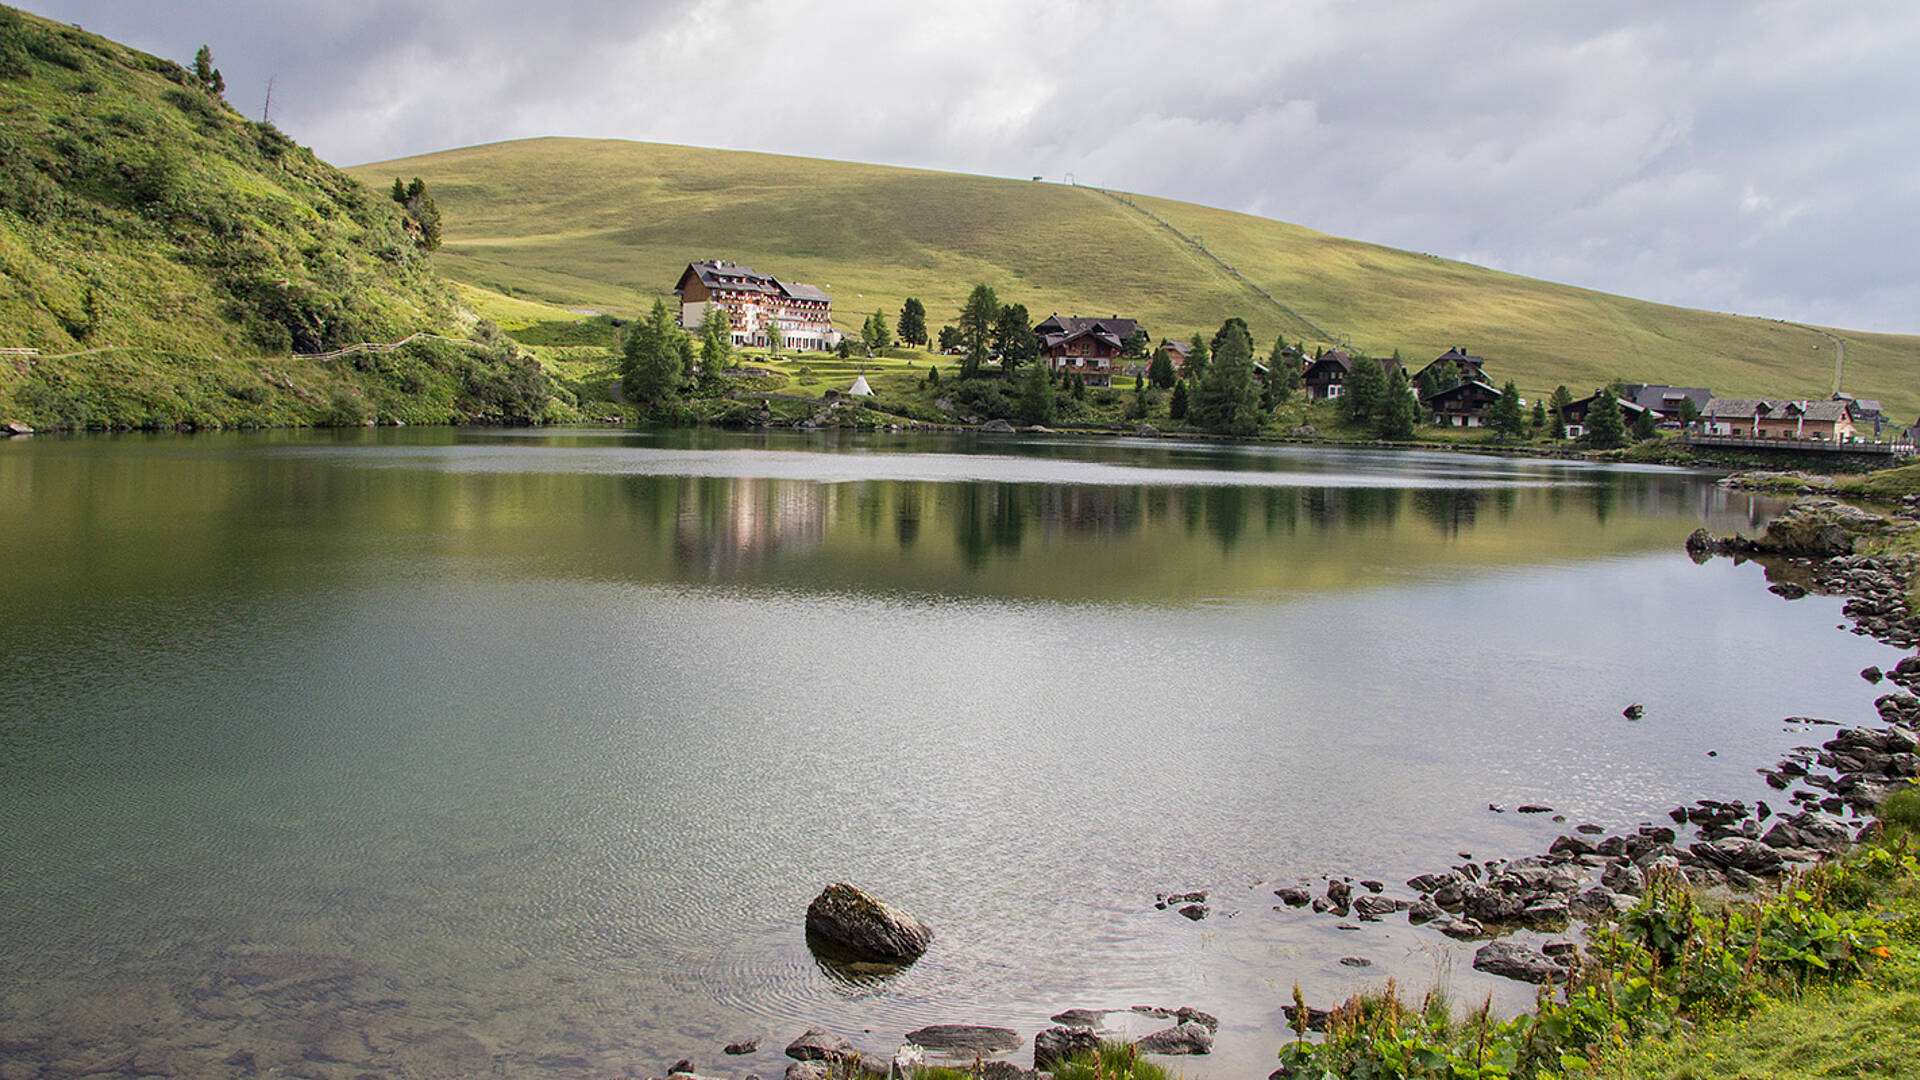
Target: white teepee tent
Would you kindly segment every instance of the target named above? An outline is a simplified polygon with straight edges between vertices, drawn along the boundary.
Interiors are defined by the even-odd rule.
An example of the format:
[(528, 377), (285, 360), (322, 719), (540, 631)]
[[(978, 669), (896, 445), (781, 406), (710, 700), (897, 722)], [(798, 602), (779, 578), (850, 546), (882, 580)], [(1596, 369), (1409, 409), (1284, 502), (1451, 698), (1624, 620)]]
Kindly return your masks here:
[(873, 396), (874, 392), (863, 375), (859, 375), (847, 393), (851, 396)]

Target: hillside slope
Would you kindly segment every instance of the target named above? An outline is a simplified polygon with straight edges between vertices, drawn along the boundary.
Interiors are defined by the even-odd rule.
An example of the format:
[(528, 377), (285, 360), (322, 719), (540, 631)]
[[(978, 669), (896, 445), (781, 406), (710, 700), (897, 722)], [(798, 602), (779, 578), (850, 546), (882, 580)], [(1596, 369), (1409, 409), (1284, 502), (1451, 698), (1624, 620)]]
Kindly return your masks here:
[[(1458, 343), (1492, 359), (1491, 372), (1536, 395), (1562, 383), (1580, 391), (1614, 378), (1711, 386), (1725, 395), (1826, 397), (1835, 387), (1834, 343), (1823, 330), (1771, 320), (1694, 311), (1590, 291), (1336, 237), (1272, 220), (1166, 200), (1057, 185), (769, 155), (605, 140), (537, 139), (461, 149), (349, 169), (375, 185), (418, 174), (431, 185), (449, 222), (440, 267), (458, 280), (520, 296), (629, 314), (669, 292), (679, 270), (692, 258), (723, 257), (831, 289), (838, 324), (852, 330), (876, 308), (893, 316), (909, 294), (923, 299), (935, 326), (952, 321), (972, 284), (983, 281), (1035, 313), (1125, 314), (1141, 318), (1156, 336), (1184, 338), (1233, 314), (1246, 318), (1264, 344), (1279, 334), (1311, 344), (1343, 340), (1375, 354), (1427, 359)], [(1847, 341), (1844, 389), (1881, 398), (1904, 418), (1920, 411), (1920, 337), (1836, 332)]]
[(398, 352), (326, 362), (304, 356), (364, 341), (394, 341), (422, 330), (465, 338), (474, 332), (395, 202), (323, 162), (272, 127), (247, 121), (179, 64), (0, 6), (0, 349), (0, 417), (46, 426), (233, 426), (405, 419), (413, 422), (536, 415), (545, 402), (539, 370), (503, 349), (477, 351), (428, 341)]

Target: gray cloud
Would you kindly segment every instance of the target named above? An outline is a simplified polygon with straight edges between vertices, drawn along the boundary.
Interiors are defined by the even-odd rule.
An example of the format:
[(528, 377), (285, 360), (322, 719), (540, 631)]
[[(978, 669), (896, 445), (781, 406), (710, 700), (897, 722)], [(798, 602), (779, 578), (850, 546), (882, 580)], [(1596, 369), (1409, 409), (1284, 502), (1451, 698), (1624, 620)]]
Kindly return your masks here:
[(1039, 174), (1236, 208), (1354, 237), (1664, 302), (1887, 331), (1915, 332), (1920, 263), (1904, 249), (1920, 227), (1918, 11), (1903, 2), (1537, 4), (1528, 0), (1460, 0), (1438, 5), (1356, 0), (1029, 3), (728, 0), (558, 0), (542, 7), (496, 0), (261, 4), (256, 0), (153, 0), (130, 11), (120, 0), (50, 0), (37, 10), (177, 59), (211, 42), (238, 107), (257, 115), (269, 75), (275, 76), (274, 120), (333, 161), (361, 162), (507, 138), (566, 133), (677, 142), (1020, 176)]

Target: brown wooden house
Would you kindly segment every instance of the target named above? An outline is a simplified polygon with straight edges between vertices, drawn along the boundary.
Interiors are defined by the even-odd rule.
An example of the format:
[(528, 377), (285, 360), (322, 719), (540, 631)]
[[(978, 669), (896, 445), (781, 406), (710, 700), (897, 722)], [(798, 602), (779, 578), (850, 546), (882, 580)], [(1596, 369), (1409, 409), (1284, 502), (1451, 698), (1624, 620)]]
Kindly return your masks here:
[(1110, 386), (1126, 344), (1139, 327), (1136, 320), (1117, 317), (1099, 318), (1063, 317), (1055, 313), (1033, 327), (1042, 359), (1056, 375), (1064, 372), (1081, 377), (1088, 386), (1101, 387)]
[(1488, 413), (1500, 396), (1500, 391), (1489, 383), (1475, 379), (1462, 382), (1421, 399), (1421, 405), (1435, 425), (1446, 426), (1475, 427), (1485, 426)]

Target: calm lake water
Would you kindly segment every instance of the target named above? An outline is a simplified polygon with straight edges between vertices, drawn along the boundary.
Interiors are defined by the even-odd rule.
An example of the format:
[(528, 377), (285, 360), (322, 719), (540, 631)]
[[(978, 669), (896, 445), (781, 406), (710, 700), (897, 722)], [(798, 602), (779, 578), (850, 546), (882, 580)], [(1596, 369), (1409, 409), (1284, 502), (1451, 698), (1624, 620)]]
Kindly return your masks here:
[[(1680, 544), (1693, 527), (1750, 531), (1779, 506), (1680, 471), (1470, 457), (1144, 441), (403, 429), (371, 432), (11, 440), (0, 456), (0, 1063), (97, 1065), (126, 1049), (170, 1048), (176, 1075), (650, 1075), (686, 1055), (708, 1076), (778, 1075), (787, 1040), (818, 1022), (883, 1055), (926, 1022), (1001, 1023), (1030, 1037), (1063, 1007), (1195, 1006), (1223, 1018), (1216, 1055), (1176, 1063), (1187, 1076), (1265, 1076), (1296, 979), (1317, 1003), (1387, 977), (1522, 1008), (1532, 990), (1472, 973), (1469, 949), (1398, 920), (1341, 933), (1332, 918), (1272, 909), (1271, 889), (1332, 872), (1399, 881), (1459, 860), (1534, 853), (1576, 821), (1625, 828), (1696, 797), (1765, 797), (1754, 768), (1812, 737), (1783, 716), (1871, 719), (1874, 690), (1852, 673), (1897, 654), (1840, 630), (1837, 599), (1778, 600), (1755, 565), (1689, 562)], [(865, 978), (816, 963), (802, 939), (806, 902), (835, 879), (856, 882), (928, 918), (939, 936), (927, 957), (893, 978)], [(1152, 907), (1156, 891), (1210, 888), (1215, 915), (1198, 924)], [(1488, 803), (1554, 805), (1570, 822), (1489, 813)], [(759, 1054), (722, 1058), (723, 1042), (758, 1035)]]

